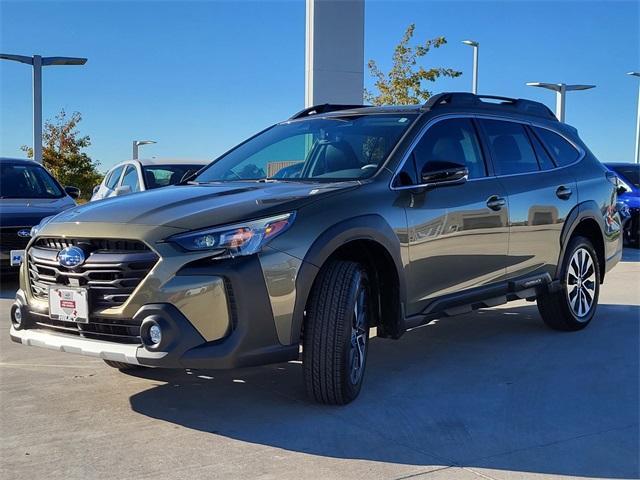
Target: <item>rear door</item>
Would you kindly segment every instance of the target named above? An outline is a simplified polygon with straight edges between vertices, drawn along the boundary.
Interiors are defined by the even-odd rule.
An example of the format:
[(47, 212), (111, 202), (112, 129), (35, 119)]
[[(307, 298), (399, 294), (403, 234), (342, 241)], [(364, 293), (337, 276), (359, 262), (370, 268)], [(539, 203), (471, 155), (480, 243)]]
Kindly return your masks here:
[(509, 120), (501, 120), (481, 118), (479, 122), (490, 150), (494, 170), (507, 192), (509, 205), (509, 264), (507, 268), (507, 276), (511, 278), (536, 273), (548, 272), (553, 275), (560, 251), (560, 235), (567, 216), (577, 203), (577, 192), (576, 181), (569, 168), (558, 167), (546, 147), (541, 143), (539, 138), (527, 124)]
[(470, 177), (464, 184), (443, 186), (426, 189), (409, 189), (411, 197), (405, 207), (409, 230), (408, 240), (410, 261), (407, 269), (408, 315), (419, 313), (434, 298), (489, 284), (504, 278), (506, 272), (508, 240), (508, 211), (505, 191), (500, 181), (490, 175), (474, 121), (470, 118), (447, 118), (438, 121), (429, 127), (420, 139), (405, 163), (405, 167), (413, 165), (415, 178), (419, 178), (418, 174), (427, 163), (444, 161), (467, 165)]

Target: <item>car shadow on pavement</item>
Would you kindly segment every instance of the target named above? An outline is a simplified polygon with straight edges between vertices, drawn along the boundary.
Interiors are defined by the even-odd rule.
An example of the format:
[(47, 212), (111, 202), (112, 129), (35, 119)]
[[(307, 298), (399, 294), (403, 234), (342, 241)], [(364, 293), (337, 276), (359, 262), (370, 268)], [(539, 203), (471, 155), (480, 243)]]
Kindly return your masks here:
[(319, 406), (306, 399), (300, 362), (229, 371), (137, 370), (135, 375), (165, 383), (131, 396), (132, 410), (149, 417), (236, 440), (319, 456), (416, 465), (453, 465), (519, 472), (592, 477), (635, 478), (638, 474), (639, 330), (640, 307), (602, 304), (592, 325), (580, 332), (555, 332), (543, 326), (535, 306), (528, 305), (485, 310), (462, 316), (442, 319), (410, 332), (398, 341), (375, 338), (371, 340), (366, 379), (359, 399), (344, 407)]

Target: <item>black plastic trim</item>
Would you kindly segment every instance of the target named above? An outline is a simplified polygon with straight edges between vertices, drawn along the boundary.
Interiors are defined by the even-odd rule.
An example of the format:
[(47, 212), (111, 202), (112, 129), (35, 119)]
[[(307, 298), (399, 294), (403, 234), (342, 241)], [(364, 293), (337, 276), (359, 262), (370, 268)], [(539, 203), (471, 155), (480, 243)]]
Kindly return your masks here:
[[(317, 238), (308, 251), (298, 273), (296, 284), (296, 298), (292, 322), (291, 343), (298, 343), (300, 339), (306, 302), (316, 276), (324, 263), (338, 248), (349, 242), (359, 240), (371, 240), (383, 246), (393, 259), (399, 281), (399, 295), (401, 306), (406, 300), (406, 288), (404, 270), (400, 250), (400, 245), (397, 235), (384, 219), (378, 215), (366, 215), (353, 218), (339, 223), (326, 230)], [(397, 328), (393, 335), (400, 336), (405, 329), (402, 323), (402, 316), (399, 315)]]

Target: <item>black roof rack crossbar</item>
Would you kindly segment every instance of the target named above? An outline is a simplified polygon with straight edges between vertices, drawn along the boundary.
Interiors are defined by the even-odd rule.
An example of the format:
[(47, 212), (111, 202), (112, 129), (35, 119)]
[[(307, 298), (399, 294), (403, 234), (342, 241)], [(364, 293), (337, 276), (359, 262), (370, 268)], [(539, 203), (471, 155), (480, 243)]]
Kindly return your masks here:
[[(553, 120), (558, 120), (553, 113), (547, 106), (539, 102), (525, 99), (518, 99), (507, 97), (488, 95), (478, 95), (466, 92), (446, 92), (432, 96), (422, 107), (423, 110), (431, 110), (435, 108), (447, 106), (454, 107), (476, 107), (485, 108), (488, 110), (501, 110), (508, 109), (520, 113), (534, 115)], [(494, 100), (498, 102), (484, 101), (486, 100)]]
[(331, 112), (336, 111), (352, 109), (370, 107), (367, 105), (360, 105), (338, 104), (329, 104), (325, 104), (315, 105), (307, 108), (291, 116), (289, 120), (304, 118), (313, 115)]

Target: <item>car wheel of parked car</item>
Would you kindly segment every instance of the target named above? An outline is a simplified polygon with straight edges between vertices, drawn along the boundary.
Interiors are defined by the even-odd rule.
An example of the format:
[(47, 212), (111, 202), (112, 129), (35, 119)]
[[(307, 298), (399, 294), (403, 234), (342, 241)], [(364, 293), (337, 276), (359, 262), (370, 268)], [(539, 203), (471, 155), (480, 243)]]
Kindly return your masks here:
[(115, 368), (121, 370), (121, 371), (126, 370), (130, 370), (139, 368), (143, 368), (141, 366), (122, 362), (108, 360), (104, 360), (105, 364), (113, 368)]
[(355, 399), (359, 393), (363, 379), (367, 355), (371, 306), (370, 291), (366, 271), (357, 263), (349, 261), (331, 261), (320, 272), (314, 284), (307, 307), (304, 331), (303, 352), (303, 369), (307, 393), (317, 401), (326, 404), (346, 404)]
[(577, 236), (570, 240), (562, 265), (560, 276), (562, 287), (559, 291), (545, 294), (539, 297), (537, 301), (539, 311), (545, 323), (550, 327), (557, 330), (573, 331), (585, 328), (592, 319), (597, 307), (600, 284), (600, 269), (596, 253), (591, 242), (585, 237)]

